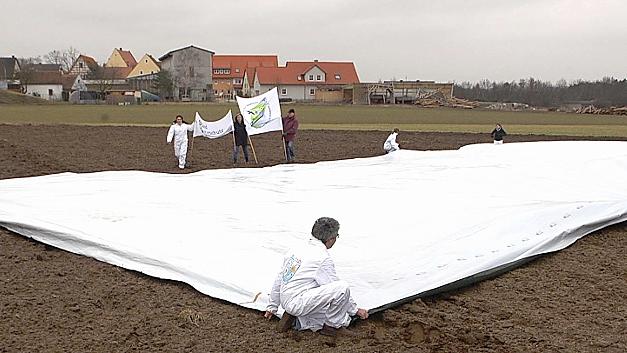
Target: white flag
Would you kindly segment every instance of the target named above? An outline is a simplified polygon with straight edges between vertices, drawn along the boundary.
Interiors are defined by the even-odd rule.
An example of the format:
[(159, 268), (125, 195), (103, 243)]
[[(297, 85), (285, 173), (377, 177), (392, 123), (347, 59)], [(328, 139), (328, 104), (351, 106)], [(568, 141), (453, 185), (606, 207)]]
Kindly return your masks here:
[(195, 117), (194, 126), (193, 137), (202, 136), (209, 138), (218, 138), (228, 134), (233, 131), (233, 122), (231, 110), (229, 110), (227, 114), (221, 119), (217, 121), (213, 122), (208, 122), (203, 120), (197, 111)]
[(251, 98), (236, 97), (239, 108), (245, 122), (248, 135), (253, 135), (273, 131), (282, 131), (282, 118), (277, 90), (276, 87), (271, 90), (261, 95)]

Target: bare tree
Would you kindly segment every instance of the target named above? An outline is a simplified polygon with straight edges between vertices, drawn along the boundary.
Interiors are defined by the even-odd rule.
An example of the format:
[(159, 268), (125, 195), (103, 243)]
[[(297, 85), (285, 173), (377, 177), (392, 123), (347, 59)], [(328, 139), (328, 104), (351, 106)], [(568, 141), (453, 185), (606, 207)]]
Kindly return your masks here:
[(29, 85), (32, 81), (35, 71), (35, 65), (42, 63), (42, 59), (38, 56), (39, 57), (20, 58), (18, 59), (20, 67), (20, 70), (18, 76), (20, 80), (21, 89), (22, 93), (26, 93)]
[(47, 63), (60, 65), (63, 71), (68, 72), (73, 64), (80, 54), (80, 52), (76, 48), (70, 47), (62, 51), (58, 50), (53, 50), (48, 53), (44, 56), (44, 59)]

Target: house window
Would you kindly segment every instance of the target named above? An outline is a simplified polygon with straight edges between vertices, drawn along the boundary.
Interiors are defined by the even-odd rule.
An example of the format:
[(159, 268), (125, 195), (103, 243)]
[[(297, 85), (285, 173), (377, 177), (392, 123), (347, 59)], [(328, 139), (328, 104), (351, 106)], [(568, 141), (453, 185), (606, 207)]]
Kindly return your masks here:
[(313, 81), (314, 77), (313, 75), (309, 75), (309, 80), (312, 81)]
[(310, 88), (309, 90), (309, 94), (311, 95), (315, 95), (315, 90), (314, 88)]
[(189, 75), (190, 77), (194, 77), (194, 67), (192, 66), (193, 67), (189, 67)]
[(285, 88), (281, 88), (281, 95), (287, 95), (287, 89)]
[(317, 81), (321, 81), (322, 80), (321, 75), (317, 75), (316, 78)]
[(301, 81), (302, 79), (302, 75), (298, 75), (297, 80)]
[(142, 72), (144, 71), (140, 70), (140, 75), (144, 73)]
[(236, 73), (239, 73), (240, 71), (239, 67), (238, 69), (237, 67), (235, 70)]
[(83, 67), (83, 62), (79, 62), (78, 65), (79, 63), (79, 69), (82, 69)]
[(340, 74), (335, 74), (335, 78), (336, 80), (340, 80), (341, 78)]
[(51, 96), (53, 95), (53, 90), (52, 89), (48, 89), (48, 95)]
[(148, 63), (148, 60), (146, 58), (145, 63)]

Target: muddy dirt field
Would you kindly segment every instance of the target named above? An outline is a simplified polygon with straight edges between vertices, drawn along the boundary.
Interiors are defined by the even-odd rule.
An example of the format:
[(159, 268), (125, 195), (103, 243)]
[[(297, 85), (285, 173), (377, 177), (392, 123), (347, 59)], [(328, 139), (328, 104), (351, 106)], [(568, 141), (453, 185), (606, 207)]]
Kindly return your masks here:
[[(349, 328), (354, 335), (340, 336), (334, 345), (322, 336), (309, 332), (274, 333), (275, 322), (265, 321), (260, 312), (245, 309), (201, 294), (186, 284), (161, 280), (55, 249), (0, 228), (0, 352), (419, 352), (627, 352), (627, 223), (622, 223), (591, 234), (565, 250), (545, 256), (511, 272), (461, 290), (416, 301), (373, 315)], [(80, 172), (135, 169), (179, 174), (171, 146), (165, 144), (166, 128), (128, 127), (30, 126), (0, 125), (0, 179), (71, 171)], [(297, 162), (302, 163), (378, 155), (387, 132), (301, 131), (297, 141)], [(470, 143), (491, 142), (489, 135), (450, 133), (402, 133), (398, 139), (403, 148), (420, 150), (453, 149)], [(203, 169), (233, 167), (230, 155), (232, 140), (223, 138), (216, 140), (196, 140), (187, 173)], [(280, 133), (252, 137), (258, 157), (259, 167), (281, 163), (283, 156)], [(546, 140), (577, 138), (538, 136), (508, 136), (505, 142)], [(235, 167), (245, 166), (241, 161)]]

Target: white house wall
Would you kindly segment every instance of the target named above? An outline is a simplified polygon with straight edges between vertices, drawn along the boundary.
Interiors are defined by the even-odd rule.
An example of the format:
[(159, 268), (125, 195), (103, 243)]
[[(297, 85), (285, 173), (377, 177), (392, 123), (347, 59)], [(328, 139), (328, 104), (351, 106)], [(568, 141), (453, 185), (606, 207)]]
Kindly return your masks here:
[[(305, 81), (307, 82), (311, 82), (322, 83), (326, 82), (326, 76), (324, 72), (319, 67), (315, 66), (305, 73)], [(317, 79), (319, 75), (320, 79)]]
[[(58, 101), (62, 100), (62, 84), (49, 84), (35, 85), (31, 84), (27, 86), (27, 95), (35, 96), (44, 99), (52, 101)], [(52, 95), (49, 95), (49, 90), (52, 90)]]
[[(289, 98), (293, 100), (315, 100), (315, 92), (318, 88), (314, 85), (278, 85), (280, 86), (272, 85), (259, 85), (259, 94), (265, 93), (275, 87), (279, 88), (278, 89), (279, 98), (285, 99)], [(310, 94), (310, 89), (314, 89), (314, 95)], [(283, 94), (283, 90), (285, 90), (285, 94)]]

